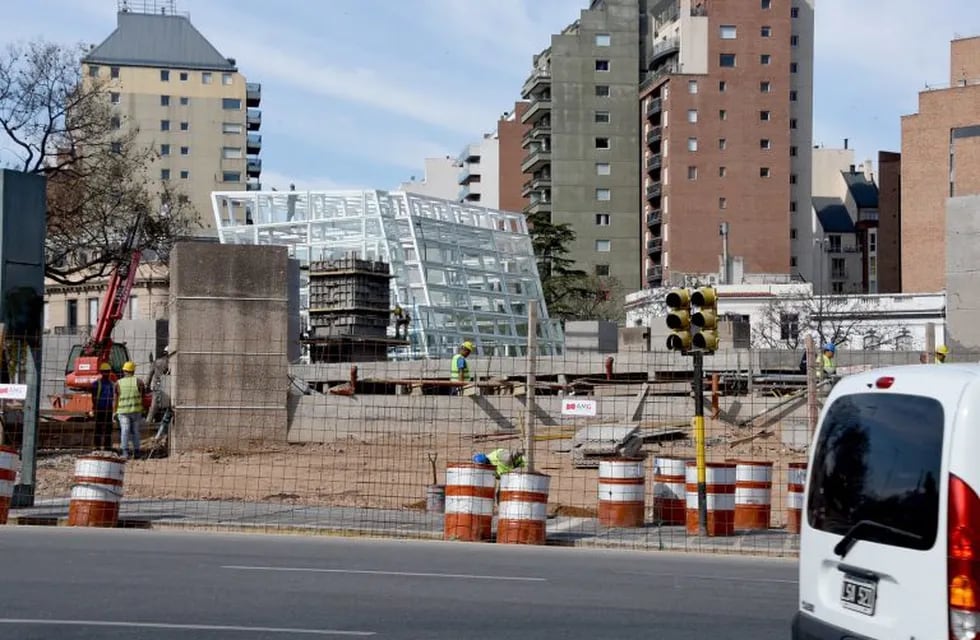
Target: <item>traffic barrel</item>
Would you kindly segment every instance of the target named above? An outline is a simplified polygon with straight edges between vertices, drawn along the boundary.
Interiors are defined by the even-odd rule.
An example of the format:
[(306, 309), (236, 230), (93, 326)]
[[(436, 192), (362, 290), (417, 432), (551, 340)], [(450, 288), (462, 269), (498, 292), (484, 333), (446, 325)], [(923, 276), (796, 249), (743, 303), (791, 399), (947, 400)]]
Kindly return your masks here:
[(642, 527), (645, 519), (645, 503), (644, 460), (640, 458), (619, 458), (617, 459), (601, 460), (599, 464), (598, 507), (599, 524), (608, 527)]
[(656, 457), (654, 461), (653, 490), (653, 500), (654, 520), (664, 525), (685, 525), (686, 519), (685, 468), (690, 459), (686, 458), (666, 457)]
[(502, 475), (500, 479), (500, 500), (497, 529), (497, 542), (513, 544), (545, 544), (546, 538), (547, 504), (550, 485), (550, 476), (540, 473), (517, 470)]
[[(707, 531), (709, 536), (727, 536), (734, 535), (735, 527), (734, 517), (735, 505), (736, 463), (706, 463), (706, 473)], [(689, 461), (686, 467), (686, 529), (688, 534), (699, 534), (699, 515), (697, 469), (697, 462)]]
[(8, 520), (10, 506), (15, 484), (17, 471), (19, 467), (20, 460), (18, 451), (14, 448), (6, 446), (0, 446), (0, 524), (6, 524)]
[(92, 527), (115, 527), (118, 522), (119, 511), (123, 490), (125, 459), (109, 454), (94, 454), (80, 457), (76, 462), (71, 493), (68, 522), (69, 526)]
[(444, 538), (448, 540), (475, 541), (490, 541), (492, 536), (492, 524), (496, 478), (495, 477), (495, 466), (470, 462), (447, 463), (445, 495)]
[(773, 462), (743, 461), (736, 461), (735, 516), (735, 530), (766, 530), (770, 528), (773, 466)]
[(787, 530), (792, 533), (800, 533), (801, 524), (807, 467), (807, 463), (803, 462), (788, 463)]

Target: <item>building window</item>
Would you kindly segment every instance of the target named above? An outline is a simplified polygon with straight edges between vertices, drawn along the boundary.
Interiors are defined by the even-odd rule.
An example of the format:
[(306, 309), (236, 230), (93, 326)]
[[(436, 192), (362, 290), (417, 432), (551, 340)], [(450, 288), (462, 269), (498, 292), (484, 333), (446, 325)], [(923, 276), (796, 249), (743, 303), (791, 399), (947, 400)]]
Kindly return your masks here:
[(595, 46), (600, 47), (606, 47), (611, 46), (611, 34), (595, 34)]
[(727, 82), (723, 80), (719, 82), (719, 92), (726, 92), (727, 90)]
[(110, 92), (110, 101), (112, 105), (116, 105), (120, 104), (121, 96), (119, 92)]
[(170, 129), (170, 121), (168, 120), (161, 120), (160, 126), (160, 130), (163, 131), (169, 131)]
[(690, 123), (697, 123), (698, 119), (698, 111), (695, 109), (689, 109), (687, 112), (687, 121)]
[(790, 184), (796, 184), (797, 182), (797, 175), (795, 174), (791, 174), (790, 177)]
[(110, 68), (110, 77), (114, 79), (115, 79), (119, 78), (120, 72), (120, 67), (116, 66), (114, 66)]
[(202, 84), (208, 85), (212, 84), (212, 73), (210, 72), (202, 72)]
[(795, 228), (791, 228), (790, 231), (790, 239), (793, 240), (797, 238), (797, 231)]
[(792, 7), (791, 10), (791, 18), (798, 18), (799, 16), (799, 8), (797, 7)]
[(790, 266), (793, 267), (797, 267), (798, 263), (797, 257), (795, 256), (791, 256), (790, 262)]
[(241, 182), (241, 172), (225, 171), (222, 175), (222, 181), (226, 183), (236, 183)]
[(187, 170), (181, 170), (180, 173), (180, 178), (183, 179), (188, 179), (189, 177), (189, 171)]
[(718, 142), (719, 151), (720, 150), (725, 150), (727, 147), (727, 139), (725, 138), (720, 138)]
[(222, 84), (227, 86), (232, 85), (233, 81), (233, 77), (231, 73), (222, 73)]
[(168, 95), (161, 95), (160, 98), (160, 106), (164, 106), (165, 107), (170, 105), (170, 96)]
[(171, 174), (170, 169), (161, 169), (161, 180), (170, 180)]
[(799, 335), (799, 314), (793, 313), (780, 313), (780, 340), (793, 340)]
[(121, 119), (117, 116), (113, 116), (110, 120), (110, 126), (112, 130), (117, 130), (121, 128)]
[(770, 65), (771, 63), (771, 55), (769, 54), (761, 54), (760, 57), (760, 64), (763, 65)]
[(698, 141), (696, 137), (689, 137), (687, 143), (687, 147), (688, 151), (692, 152), (696, 152), (698, 149)]
[(596, 200), (601, 201), (611, 201), (611, 190), (607, 188), (599, 188), (595, 190), (595, 194)]
[(797, 90), (791, 90), (790, 93), (790, 101), (797, 101), (798, 95)]
[(110, 142), (110, 148), (111, 152), (118, 154), (122, 152), (122, 144), (119, 142)]
[(688, 94), (698, 94), (698, 85), (697, 80), (688, 80)]
[(771, 81), (761, 81), (760, 84), (760, 92), (765, 93), (771, 93)]
[(129, 301), (127, 312), (127, 319), (139, 319), (139, 298), (135, 295), (131, 295)]
[(611, 252), (611, 240), (595, 240), (595, 252)]
[(772, 9), (771, 8), (771, 0), (761, 0), (761, 9), (766, 10)]
[(797, 210), (797, 202), (795, 201), (790, 201), (790, 212), (796, 212)]
[(610, 149), (610, 139), (607, 137), (596, 137), (594, 140), (594, 145), (596, 149)]
[(163, 82), (169, 82), (170, 78), (170, 71), (168, 70), (160, 70), (160, 80)]
[(188, 72), (181, 72), (180, 71), (179, 76), (180, 81), (184, 82), (188, 81), (189, 77), (189, 76)]
[(719, 177), (726, 177), (727, 173), (727, 168), (724, 166), (720, 166), (719, 169)]
[(798, 150), (799, 149), (795, 146), (791, 146), (790, 149), (790, 156), (793, 157), (797, 156)]
[(185, 96), (181, 96), (183, 97), (180, 97), (180, 105), (183, 106), (187, 106), (189, 103), (189, 98)]
[(877, 275), (877, 256), (869, 256), (868, 261), (868, 273), (869, 279), (876, 279)]
[(844, 258), (831, 258), (831, 277), (834, 279), (847, 279), (846, 267), (846, 263)]
[(790, 65), (790, 72), (794, 74), (798, 72), (798, 63), (794, 62), (793, 61)]
[(610, 214), (606, 213), (595, 214), (595, 224), (598, 226), (610, 226)]
[(792, 35), (790, 39), (790, 43), (792, 47), (797, 47), (799, 43), (799, 39), (797, 35)]
[(183, 157), (189, 155), (189, 147), (187, 146), (181, 146), (180, 149), (180, 153)]
[(610, 93), (610, 87), (607, 85), (595, 85), (595, 93), (596, 97), (609, 97)]
[(596, 175), (603, 176), (607, 176), (611, 174), (611, 165), (608, 163), (596, 163)]
[(759, 112), (760, 114), (760, 120), (763, 121), (769, 121), (771, 118), (771, 112), (767, 110), (763, 110)]
[(184, 121), (180, 123), (180, 130), (183, 131), (188, 131), (189, 129), (189, 122)]
[(224, 147), (222, 151), (222, 157), (225, 159), (239, 159), (243, 157), (242, 150), (240, 147)]
[(225, 110), (241, 110), (241, 100), (236, 98), (222, 98), (222, 108)]
[(99, 66), (95, 65), (89, 65), (88, 67), (89, 77), (95, 78), (99, 76)]
[(760, 167), (760, 169), (759, 173), (761, 178), (767, 178), (771, 177), (771, 171), (769, 167)]
[(688, 166), (687, 171), (687, 176), (688, 180), (696, 180), (698, 173), (696, 166)]
[(241, 124), (237, 123), (226, 123), (228, 122), (222, 124), (222, 134), (238, 135), (242, 134), (243, 128)]
[(73, 329), (78, 327), (78, 301), (74, 299), (70, 299), (66, 301), (66, 323), (67, 327)]
[(869, 253), (876, 253), (877, 249), (877, 233), (873, 231), (869, 231), (868, 240), (868, 249)]
[(797, 127), (797, 119), (793, 118), (791, 119), (790, 120), (790, 129), (796, 129)]
[(737, 35), (737, 31), (736, 26), (732, 25), (720, 25), (720, 38), (724, 40), (732, 40), (736, 39)]
[(594, 114), (594, 122), (602, 124), (609, 123), (610, 121), (610, 111), (596, 111)]
[(594, 65), (595, 71), (600, 72), (608, 72), (610, 69), (610, 64), (609, 60), (598, 59), (594, 61)]
[(769, 139), (760, 139), (760, 148), (766, 150), (771, 149), (771, 140)]
[(729, 53), (720, 53), (719, 56), (719, 65), (724, 68), (731, 68), (736, 66), (736, 55)]
[(168, 144), (161, 144), (160, 147), (160, 155), (163, 156), (169, 156), (170, 154), (170, 145)]
[(719, 119), (723, 121), (727, 120), (727, 110), (723, 109), (722, 109), (720, 110), (719, 111)]
[(595, 267), (595, 276), (609, 276), (610, 272), (610, 266), (607, 264), (596, 264)]
[(766, 38), (771, 37), (771, 26), (762, 26), (760, 30), (760, 33), (761, 37)]
[(827, 239), (828, 253), (840, 253), (842, 248), (842, 240), (840, 235), (835, 234), (833, 235), (828, 235)]
[(727, 209), (727, 198), (723, 197), (719, 197), (718, 201), (718, 205), (719, 209), (723, 209), (721, 210)]

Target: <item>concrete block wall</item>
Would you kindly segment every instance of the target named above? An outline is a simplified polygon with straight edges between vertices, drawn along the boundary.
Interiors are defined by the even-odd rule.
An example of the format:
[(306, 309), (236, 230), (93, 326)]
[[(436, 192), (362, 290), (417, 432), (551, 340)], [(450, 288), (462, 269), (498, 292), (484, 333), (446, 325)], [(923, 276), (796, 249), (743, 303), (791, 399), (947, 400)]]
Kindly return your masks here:
[(947, 345), (956, 353), (980, 351), (980, 325), (975, 321), (980, 310), (980, 276), (976, 269), (980, 255), (980, 196), (966, 196), (948, 199), (946, 209), (946, 276), (947, 306), (946, 315)]
[(283, 247), (184, 243), (175, 246), (171, 267), (171, 347), (178, 352), (171, 360), (173, 400), (176, 415), (171, 446), (176, 451), (213, 447), (231, 450), (253, 442), (285, 442), (287, 425), (288, 343), (287, 249)]

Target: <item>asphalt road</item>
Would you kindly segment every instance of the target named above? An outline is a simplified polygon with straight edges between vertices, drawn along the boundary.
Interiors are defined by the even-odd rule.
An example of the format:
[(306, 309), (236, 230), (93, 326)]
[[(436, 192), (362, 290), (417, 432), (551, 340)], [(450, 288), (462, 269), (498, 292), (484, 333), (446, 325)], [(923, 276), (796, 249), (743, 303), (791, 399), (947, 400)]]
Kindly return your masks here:
[(590, 639), (654, 638), (658, 640), (786, 638), (797, 595), (795, 561), (654, 553), (427, 542), (379, 541), (335, 538), (54, 528), (6, 527), (0, 530), (0, 637), (7, 639), (192, 639), (295, 640), (300, 638), (453, 639)]

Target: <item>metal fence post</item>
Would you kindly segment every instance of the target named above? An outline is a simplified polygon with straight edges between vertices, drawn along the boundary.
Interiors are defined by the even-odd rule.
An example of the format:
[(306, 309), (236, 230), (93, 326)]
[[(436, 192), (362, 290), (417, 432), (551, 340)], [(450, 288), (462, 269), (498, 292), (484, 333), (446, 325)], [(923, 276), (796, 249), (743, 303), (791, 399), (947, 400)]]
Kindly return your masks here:
[(525, 458), (527, 471), (534, 472), (534, 458), (535, 402), (537, 348), (537, 300), (532, 300), (528, 310), (527, 353), (526, 358), (526, 380), (527, 390), (525, 412)]
[(695, 406), (694, 429), (695, 433), (699, 522), (699, 535), (708, 536), (707, 519), (706, 471), (706, 450), (704, 416), (704, 386), (703, 353), (699, 351), (692, 352), (693, 360), (693, 387)]
[(812, 335), (808, 334), (805, 338), (806, 364), (807, 404), (808, 428), (810, 441), (812, 441), (817, 425), (818, 418), (817, 391), (816, 371), (817, 373), (816, 350), (815, 343)]

